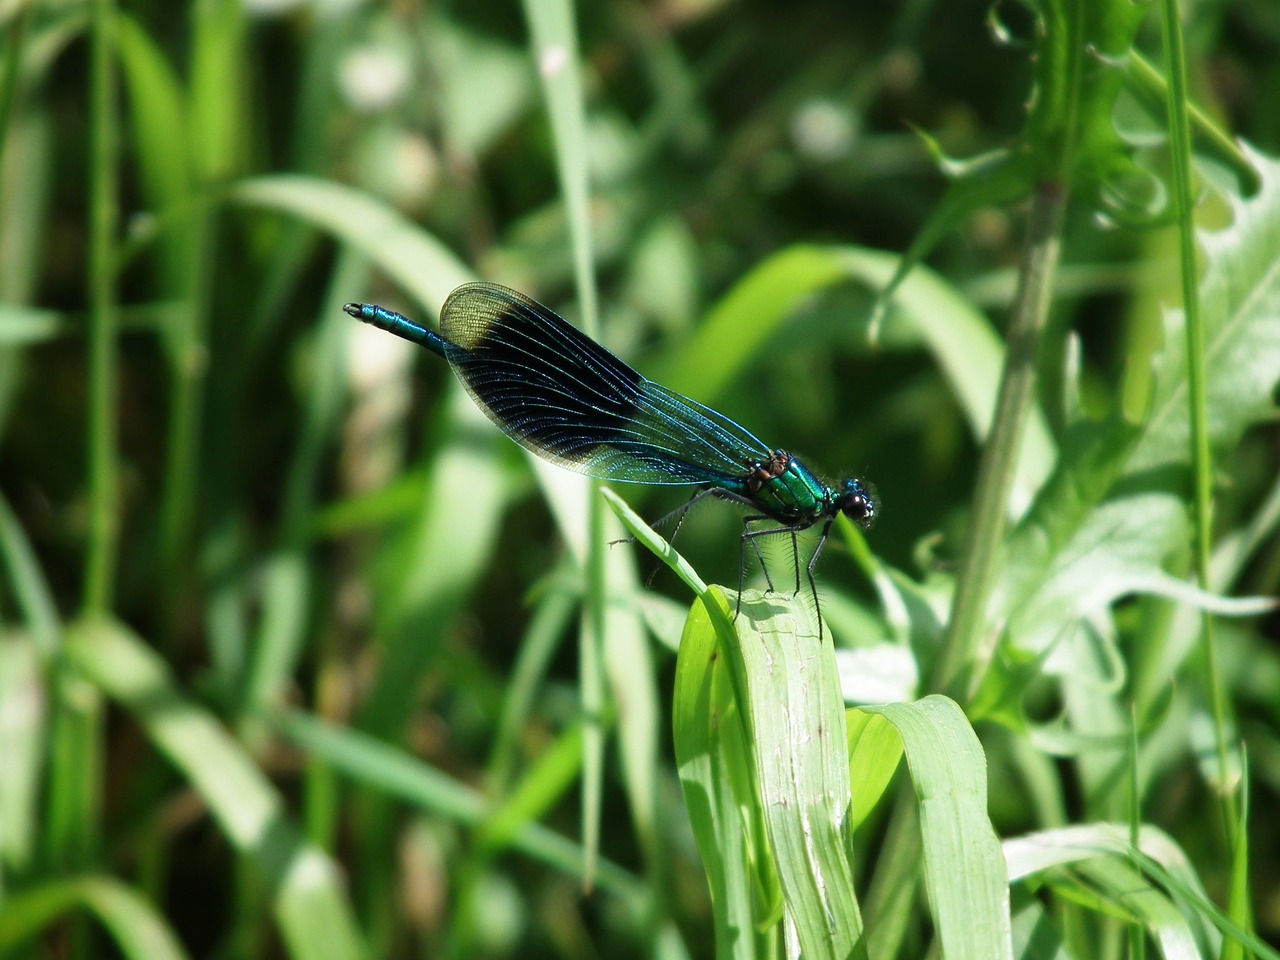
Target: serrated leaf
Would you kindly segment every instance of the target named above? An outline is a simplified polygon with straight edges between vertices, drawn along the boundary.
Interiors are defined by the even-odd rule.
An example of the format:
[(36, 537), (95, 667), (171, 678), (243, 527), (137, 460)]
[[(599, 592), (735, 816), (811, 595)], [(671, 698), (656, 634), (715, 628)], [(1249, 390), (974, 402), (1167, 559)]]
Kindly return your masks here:
[[(1010, 637), (1023, 649), (1040, 650), (1073, 619), (1104, 610), (1120, 596), (1166, 580), (1160, 565), (1170, 551), (1188, 537), (1184, 490), (1190, 457), (1185, 350), (1180, 310), (1166, 313), (1166, 341), (1157, 358), (1151, 414), (1136, 430), (1118, 421), (1081, 429), (1093, 434), (1081, 456), (1065, 456), (1036, 505), (1012, 537), (999, 593), (1000, 620), (1008, 619)], [(1251, 198), (1228, 197), (1235, 219), (1230, 227), (1199, 233), (1206, 263), (1200, 290), (1205, 320), (1210, 438), (1216, 449), (1231, 447), (1247, 427), (1273, 414), (1273, 394), (1280, 375), (1280, 164), (1249, 150), (1260, 175), (1261, 189)]]
[[(1206, 329), (1206, 367), (1210, 440), (1218, 450), (1234, 445), (1247, 427), (1275, 412), (1274, 390), (1280, 379), (1280, 252), (1280, 163), (1242, 145), (1260, 175), (1260, 188), (1253, 197), (1225, 196), (1234, 217), (1231, 225), (1218, 231), (1198, 231), (1198, 240), (1204, 255), (1204, 270), (1200, 286), (1200, 301)], [(1158, 358), (1152, 412), (1127, 468), (1129, 473), (1189, 461), (1189, 417), (1187, 411), (1186, 350), (1182, 310), (1169, 309), (1165, 315), (1165, 344)]]

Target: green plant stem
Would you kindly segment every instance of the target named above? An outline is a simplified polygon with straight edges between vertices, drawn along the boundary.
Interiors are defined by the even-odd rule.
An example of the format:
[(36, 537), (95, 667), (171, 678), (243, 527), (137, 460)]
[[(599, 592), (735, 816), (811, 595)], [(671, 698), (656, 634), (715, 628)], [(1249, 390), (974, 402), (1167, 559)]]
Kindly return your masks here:
[(960, 577), (953, 602), (948, 637), (933, 679), (933, 689), (948, 691), (963, 703), (975, 692), (993, 653), (995, 638), (987, 633), (986, 613), (1007, 520), (1009, 499), (1015, 478), (1018, 450), (1035, 396), (1036, 357), (1047, 319), (1054, 275), (1060, 252), (1060, 228), (1069, 191), (1062, 182), (1044, 181), (1033, 192), (1028, 225), (1027, 251), (1020, 276), (1007, 338), (1006, 358), (994, 418), (978, 471), (975, 502), (960, 567)]
[(606, 705), (605, 667), (604, 662), (606, 585), (603, 545), (603, 505), (598, 496), (589, 496), (588, 501), (585, 605), (579, 658), (581, 699), (584, 718), (583, 747), (583, 843), (585, 861), (584, 890), (589, 892), (594, 885), (599, 853), (601, 811), (603, 807), (603, 757), (605, 742), (605, 730), (600, 720)]
[[(582, 314), (582, 326), (588, 336), (598, 337), (597, 297), (593, 263), (588, 181), (586, 124), (573, 5), (567, 0), (524, 0), (523, 7), (533, 40), (532, 44), (556, 147), (557, 167), (574, 249), (575, 283)], [(603, 800), (603, 764), (605, 733), (600, 719), (605, 707), (606, 689), (604, 663), (606, 584), (604, 554), (605, 546), (603, 506), (598, 496), (587, 497), (586, 590), (579, 655), (581, 696), (584, 715), (582, 816), (585, 863), (584, 886), (589, 891), (593, 885), (598, 853)]]
[[(202, 397), (207, 359), (206, 335), (210, 280), (207, 265), (215, 245), (216, 215), (209, 209), (194, 210), (185, 227), (188, 232), (185, 245), (190, 259), (184, 264), (185, 310), (172, 338), (171, 366), (172, 382), (169, 398), (169, 417), (166, 448), (165, 485), (161, 502), (160, 552), (166, 595), (171, 605), (176, 603), (184, 585), (188, 584), (186, 555), (197, 485), (199, 437), (202, 418)], [(172, 626), (173, 614), (171, 610), (167, 626)]]
[(12, 15), (5, 31), (7, 35), (4, 50), (3, 71), (0, 75), (0, 164), (2, 164), (5, 153), (4, 149), (10, 129), (10, 125), (20, 80), (20, 72), (28, 26), (35, 4), (24, 4)]
[[(1177, 222), (1188, 370), (1190, 430), (1193, 460), (1195, 555), (1198, 583), (1203, 590), (1212, 590), (1210, 563), (1212, 528), (1212, 455), (1209, 442), (1205, 333), (1198, 295), (1198, 275), (1192, 204), (1190, 125), (1184, 45), (1176, 0), (1161, 0), (1161, 14), (1168, 85), (1167, 107), (1172, 159), (1172, 193)], [(1225, 709), (1213, 618), (1207, 611), (1202, 614), (1205, 672), (1213, 718), (1220, 782), (1218, 786), (1228, 845), (1233, 845), (1238, 827), (1230, 775)]]
[[(1196, 137), (1205, 153), (1226, 165), (1243, 181), (1248, 191), (1256, 190), (1259, 184), (1257, 173), (1235, 140), (1198, 107), (1182, 100), (1192, 134)], [(1170, 85), (1154, 66), (1134, 48), (1126, 53), (1125, 64), (1129, 90), (1155, 115), (1170, 109)]]
[(111, 0), (94, 0), (90, 34), (89, 238), (88, 243), (89, 358), (88, 425), (89, 523), (83, 602), (87, 614), (105, 613), (110, 606), (119, 526), (117, 512), (118, 469), (116, 424), (117, 366), (115, 342), (117, 320), (114, 286), (114, 244), (118, 214), (115, 192), (117, 135), (111, 54), (111, 33), (114, 10)]

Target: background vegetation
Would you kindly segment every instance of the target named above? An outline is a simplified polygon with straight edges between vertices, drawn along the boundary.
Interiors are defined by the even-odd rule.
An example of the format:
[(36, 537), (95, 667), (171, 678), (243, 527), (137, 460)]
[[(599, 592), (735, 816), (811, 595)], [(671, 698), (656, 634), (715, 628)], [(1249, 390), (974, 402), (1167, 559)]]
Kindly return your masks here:
[[(0, 951), (19, 956), (758, 956), (804, 947), (807, 956), (1239, 956), (1279, 937), (1280, 662), (1270, 597), (1280, 580), (1276, 389), (1280, 374), (1280, 8), (1268, 0), (1145, 6), (1114, 2), (785, 4), (684, 0), (645, 3), (86, 3), (4, 3), (0, 120)], [(627, 545), (594, 486), (533, 461), (486, 422), (437, 359), (349, 319), (341, 303), (375, 299), (429, 323), (452, 287), (476, 276), (512, 285), (554, 306), (655, 379), (712, 405), (836, 478), (854, 472), (878, 485), (882, 517), (867, 537), (838, 528), (818, 571), (831, 650), (814, 645), (806, 598), (749, 596), (739, 649), (708, 590), (689, 613), (687, 587)], [(781, 649), (822, 677), (812, 731), (849, 737), (810, 766), (771, 771), (759, 757), (810, 757), (782, 686), (755, 693)], [(705, 507), (682, 530), (678, 546), (704, 580), (737, 585), (737, 514)], [(806, 831), (829, 846), (787, 845), (788, 783), (820, 786)], [(685, 493), (619, 490), (641, 516), (660, 517)], [(689, 801), (705, 788), (743, 818), (720, 821)], [(833, 683), (839, 669), (848, 701), (890, 705), (845, 713)]]

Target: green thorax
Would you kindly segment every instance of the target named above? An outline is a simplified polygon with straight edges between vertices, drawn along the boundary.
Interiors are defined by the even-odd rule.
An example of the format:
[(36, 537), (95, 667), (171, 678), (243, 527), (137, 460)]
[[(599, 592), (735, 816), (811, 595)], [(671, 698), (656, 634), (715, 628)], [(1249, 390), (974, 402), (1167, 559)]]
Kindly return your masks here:
[(815, 520), (829, 508), (834, 493), (798, 460), (781, 450), (777, 450), (769, 460), (756, 466), (748, 476), (745, 493), (766, 514), (784, 523), (794, 523)]

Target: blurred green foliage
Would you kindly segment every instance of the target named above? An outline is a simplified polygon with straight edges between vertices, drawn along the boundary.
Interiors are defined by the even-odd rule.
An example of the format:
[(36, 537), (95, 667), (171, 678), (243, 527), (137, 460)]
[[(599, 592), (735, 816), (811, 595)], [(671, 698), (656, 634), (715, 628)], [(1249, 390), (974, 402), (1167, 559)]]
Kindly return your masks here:
[[(1171, 162), (1160, 16), (1130, 2), (775, 4), (711, 0), (562, 4), (18, 2), (0, 8), (0, 955), (518, 957), (782, 955), (784, 908), (813, 956), (824, 918), (844, 917), (832, 947), (856, 956), (979, 955), (993, 941), (1021, 956), (1224, 955), (1280, 937), (1280, 838), (1268, 811), (1280, 792), (1280, 670), (1275, 613), (1247, 598), (1275, 596), (1280, 576), (1276, 390), (1280, 377), (1280, 9), (1270, 0), (1194, 4), (1184, 10), (1201, 263), (1179, 263), (1171, 194), (1189, 173)], [(428, 323), (452, 287), (480, 276), (544, 300), (651, 377), (716, 408), (820, 470), (874, 481), (883, 512), (867, 538), (839, 529), (818, 572), (834, 650), (805, 644), (805, 599), (752, 597), (739, 620), (742, 662), (713, 663), (727, 637), (713, 588), (659, 573), (604, 520), (587, 522), (595, 489), (534, 464), (484, 419), (438, 361), (344, 316), (342, 302), (375, 299)], [(1062, 201), (1029, 395), (999, 496), (978, 468), (1001, 381), (1008, 317), (1029, 282), (1027, 227), (1048, 185)], [(1197, 588), (1181, 270), (1200, 277), (1214, 483), (1211, 581)], [(676, 545), (705, 581), (737, 584), (739, 516), (708, 507), (692, 514)], [(969, 649), (948, 614), (984, 496), (997, 496), (991, 573)], [(904, 701), (845, 713), (824, 700), (790, 730), (787, 684), (767, 655), (794, 642), (830, 694), (838, 667), (849, 702)], [(807, 851), (785, 831), (834, 782), (814, 876), (845, 880), (826, 915), (794, 893)], [(1213, 614), (1227, 714), (1214, 717), (1201, 610)], [(805, 745), (844, 721), (851, 777)], [(942, 699), (937, 665), (958, 649), (973, 690)], [(643, 516), (663, 516), (686, 493), (619, 490)], [(574, 250), (590, 253), (599, 309), (575, 269)], [(984, 923), (964, 923), (965, 892), (982, 889)], [(751, 748), (796, 766), (751, 768)], [(686, 808), (699, 789), (724, 809)]]

